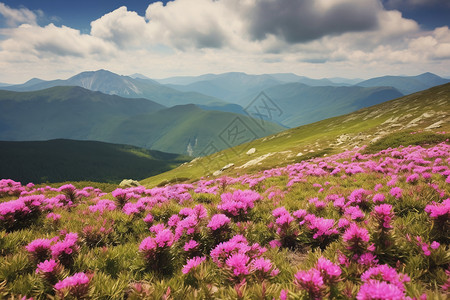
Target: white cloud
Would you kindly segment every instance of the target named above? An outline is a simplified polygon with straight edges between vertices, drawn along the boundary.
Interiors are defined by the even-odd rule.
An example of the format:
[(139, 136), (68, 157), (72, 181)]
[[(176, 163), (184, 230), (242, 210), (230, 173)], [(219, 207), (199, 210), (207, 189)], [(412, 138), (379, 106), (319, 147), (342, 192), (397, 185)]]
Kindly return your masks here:
[(91, 35), (99, 38), (113, 42), (119, 46), (123, 47), (138, 46), (145, 43), (147, 37), (146, 33), (147, 29), (147, 24), (145, 18), (139, 16), (136, 12), (128, 11), (126, 7), (122, 6), (114, 11), (103, 16), (101, 18), (91, 22)]
[[(160, 2), (150, 4), (144, 17), (124, 7), (121, 7), (92, 22), (90, 34), (84, 34), (75, 29), (51, 24), (43, 27), (31, 22), (0, 31), (0, 67), (9, 76), (26, 79), (37, 76), (48, 77), (51, 72), (56, 75), (71, 75), (89, 69), (104, 68), (121, 74), (142, 73), (153, 77), (214, 72), (241, 71), (250, 73), (293, 72), (309, 76), (338, 76), (361, 77), (391, 73), (416, 73), (430, 71), (448, 75), (450, 56), (450, 33), (448, 27), (437, 28), (432, 31), (423, 31), (415, 21), (404, 18), (400, 12), (395, 10), (385, 10), (378, 0), (318, 0), (313, 2), (302, 0), (175, 0), (164, 5)], [(22, 10), (13, 10), (12, 15), (20, 15)], [(35, 66), (44, 62), (47, 68)], [(0, 81), (11, 81), (0, 77)]]
[(20, 24), (36, 24), (37, 18), (36, 14), (27, 8), (13, 9), (1, 2), (0, 3), (0, 15), (2, 15), (5, 20), (6, 24), (11, 27), (16, 26)]
[(101, 39), (88, 35), (79, 33), (81, 31), (64, 26), (58, 27), (53, 24), (42, 27), (35, 25), (23, 24), (16, 28), (7, 30), (8, 38), (0, 43), (0, 47), (3, 52), (15, 53), (19, 55), (43, 57), (50, 56), (73, 56), (86, 57), (94, 55), (112, 55), (115, 49), (105, 41)]

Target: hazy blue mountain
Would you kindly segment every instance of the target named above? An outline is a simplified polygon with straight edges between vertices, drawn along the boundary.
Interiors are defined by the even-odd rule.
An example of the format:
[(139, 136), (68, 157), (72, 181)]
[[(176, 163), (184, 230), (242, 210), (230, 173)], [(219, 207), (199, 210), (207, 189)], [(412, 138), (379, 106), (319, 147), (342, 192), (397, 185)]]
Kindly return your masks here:
[[(402, 94), (397, 90), (391, 87), (382, 87), (368, 88), (355, 86), (347, 87), (333, 87), (329, 86), (321, 87), (313, 87), (299, 83), (290, 83), (279, 85), (263, 90), (270, 100), (266, 102), (273, 111), (268, 119), (282, 124), (289, 127), (294, 127), (314, 122), (328, 118), (352, 112), (362, 108), (367, 107), (400, 97)], [(257, 111), (253, 108), (257, 105), (260, 113), (269, 115), (259, 99), (251, 103), (247, 111), (253, 115)]]
[(31, 182), (35, 183), (48, 182), (83, 181), (108, 182), (118, 183), (123, 179), (130, 178), (138, 180), (170, 170), (191, 158), (174, 154), (140, 148), (133, 146), (91, 141), (80, 141), (61, 139), (45, 141), (13, 142), (0, 141), (0, 178), (8, 178), (25, 183)]
[(200, 155), (210, 143), (214, 142), (215, 152), (247, 141), (235, 137), (229, 141), (224, 139), (224, 132), (238, 124), (250, 134), (245, 137), (253, 139), (284, 130), (281, 126), (267, 122), (261, 127), (257, 120), (236, 113), (201, 109), (193, 104), (178, 106), (166, 109), (161, 105), (145, 99), (128, 99), (113, 95), (108, 95), (84, 89), (80, 87), (55, 87), (49, 89), (31, 92), (0, 91), (0, 140), (11, 141), (32, 141), (64, 138), (80, 140), (93, 140), (123, 144), (128, 144), (167, 152), (194, 155)]
[(68, 138), (84, 140), (90, 139), (94, 140), (100, 139), (114, 127), (118, 121), (140, 114), (158, 111), (166, 107), (147, 99), (128, 99), (113, 95), (107, 95), (99, 92), (95, 92), (79, 87), (54, 87), (48, 89), (30, 92), (16, 92), (0, 90), (0, 140), (18, 141), (22, 140), (44, 140), (60, 138)]
[(415, 92), (424, 90), (430, 88), (434, 86), (441, 85), (450, 82), (450, 80), (443, 78), (431, 73), (427, 72), (420, 75), (414, 76), (386, 76), (374, 78), (367, 80), (361, 82), (356, 85), (365, 87), (386, 86), (390, 86), (395, 88), (404, 94), (410, 94)]
[(269, 75), (249, 75), (244, 73), (232, 72), (216, 75), (206, 75), (207, 79), (200, 80), (186, 85), (180, 85), (168, 84), (168, 86), (181, 91), (188, 92), (196, 92), (219, 98), (232, 103), (241, 104), (242, 100), (252, 94), (257, 93), (268, 87), (274, 86), (283, 83)]
[(301, 83), (312, 86), (334, 86), (341, 85), (336, 83), (335, 83), (329, 79), (326, 78), (322, 79), (313, 79), (308, 77), (302, 76), (297, 75), (292, 73), (278, 73), (274, 74), (269, 74), (269, 75), (283, 83)]
[(365, 80), (360, 78), (355, 78), (351, 79), (339, 77), (334, 77), (332, 78), (328, 78), (330, 81), (337, 85), (346, 86), (356, 85), (357, 84)]
[(104, 70), (83, 72), (72, 77), (66, 80), (43, 81), (38, 79), (34, 79), (24, 84), (11, 86), (4, 88), (13, 91), (35, 91), (57, 86), (79, 86), (94, 91), (99, 91), (106, 94), (115, 95), (128, 98), (145, 98), (166, 106), (171, 106), (191, 103), (205, 105), (212, 104), (225, 103), (221, 100), (194, 92), (184, 93), (160, 84), (150, 79), (134, 79), (127, 76), (123, 76)]

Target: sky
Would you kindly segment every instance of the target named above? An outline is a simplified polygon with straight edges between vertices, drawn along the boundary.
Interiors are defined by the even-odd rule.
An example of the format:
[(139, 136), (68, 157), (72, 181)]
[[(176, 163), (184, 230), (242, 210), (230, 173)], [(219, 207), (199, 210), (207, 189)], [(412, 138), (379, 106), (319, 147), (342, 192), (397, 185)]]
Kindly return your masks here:
[(47, 80), (68, 78), (80, 72), (103, 69), (124, 75), (139, 73), (155, 79), (176, 76), (231, 72), (244, 72), (249, 74), (290, 73), (316, 78), (336, 77), (355, 78), (367, 78), (385, 75), (417, 75), (428, 71), (450, 79), (450, 0), (176, 0), (170, 1), (120, 0), (0, 0), (0, 83), (22, 83), (35, 77)]

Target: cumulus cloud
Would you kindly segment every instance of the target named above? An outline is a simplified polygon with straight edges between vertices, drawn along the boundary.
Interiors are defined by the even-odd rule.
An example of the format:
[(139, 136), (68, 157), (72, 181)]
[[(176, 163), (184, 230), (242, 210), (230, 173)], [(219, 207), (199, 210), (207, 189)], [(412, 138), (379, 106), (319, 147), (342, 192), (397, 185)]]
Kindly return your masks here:
[(35, 13), (28, 9), (27, 8), (13, 9), (1, 2), (0, 3), (0, 15), (2, 15), (5, 20), (6, 24), (11, 27), (18, 26), (16, 25), (23, 24), (36, 24), (37, 20), (37, 17)]
[(180, 74), (237, 71), (260, 73), (277, 72), (296, 72), (312, 76), (317, 72), (328, 73), (334, 69), (342, 75), (353, 72), (353, 76), (365, 76), (361, 72), (381, 74), (398, 66), (399, 72), (404, 73), (408, 70), (424, 68), (428, 71), (448, 69), (448, 64), (438, 64), (435, 60), (446, 61), (450, 60), (450, 35), (448, 26), (425, 32), (414, 20), (406, 19), (398, 10), (386, 10), (379, 0), (195, 0), (176, 0), (165, 3), (157, 2), (149, 5), (144, 16), (121, 7), (91, 22), (91, 31), (86, 34), (72, 28), (52, 25), (38, 26), (32, 17), (26, 22), (18, 16), (25, 16), (22, 10), (12, 10), (10, 19), (16, 25), (0, 31), (0, 67), (4, 70), (36, 70), (35, 64), (44, 60), (51, 70), (64, 68), (71, 74), (98, 66), (126, 74), (138, 72), (158, 77)]
[(308, 0), (294, 0), (276, 1), (269, 0), (265, 1), (256, 1), (254, 6), (249, 12), (249, 28), (252, 38), (259, 40), (264, 40), (269, 33), (281, 37), (291, 43), (299, 43), (317, 39), (329, 35), (336, 35), (348, 32), (353, 32), (364, 31), (376, 28), (378, 24), (377, 12), (381, 9), (377, 0), (361, 0), (357, 1), (345, 0), (328, 1), (326, 0), (312, 1)]
[(126, 6), (122, 6), (114, 11), (105, 15), (91, 23), (91, 35), (99, 38), (113, 42), (121, 47), (138, 46), (144, 44), (146, 39), (147, 23), (145, 19), (137, 14), (136, 12), (128, 11)]
[(150, 29), (150, 33), (154, 40), (168, 43), (180, 49), (184, 49), (193, 47), (198, 48), (220, 48), (228, 44), (230, 41), (233, 30), (238, 31), (236, 27), (236, 14), (228, 8), (225, 1), (199, 0), (176, 0), (178, 1), (169, 2), (165, 5), (161, 2), (151, 3), (146, 10), (146, 17), (149, 21)]
[(0, 46), (3, 52), (41, 56), (51, 55), (62, 56), (74, 56), (85, 57), (91, 55), (112, 55), (114, 50), (108, 43), (101, 39), (88, 35), (79, 33), (81, 31), (64, 26), (58, 27), (53, 24), (42, 27), (35, 25), (23, 24), (16, 28), (8, 30), (8, 38), (0, 43)]

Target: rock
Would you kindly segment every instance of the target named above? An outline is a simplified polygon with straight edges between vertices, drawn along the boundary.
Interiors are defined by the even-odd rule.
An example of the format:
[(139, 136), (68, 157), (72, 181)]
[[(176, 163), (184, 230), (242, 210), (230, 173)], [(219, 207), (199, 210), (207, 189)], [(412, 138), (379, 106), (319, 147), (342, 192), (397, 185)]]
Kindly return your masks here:
[(248, 155), (254, 154), (256, 151), (256, 149), (254, 148), (249, 149), (246, 153)]
[(224, 171), (234, 166), (234, 163), (230, 163), (220, 169), (220, 171)]
[(298, 157), (303, 155), (302, 151), (301, 153), (300, 151), (296, 156)]
[(239, 167), (237, 167), (238, 169), (245, 168), (255, 165), (259, 164), (260, 162), (273, 154), (274, 153), (268, 153), (259, 157), (249, 161), (243, 165)]
[(123, 179), (119, 185), (121, 187), (135, 187), (140, 186), (140, 183), (138, 181), (130, 179), (124, 179), (124, 181)]
[(442, 124), (446, 123), (445, 122), (441, 120), (442, 121), (439, 121), (430, 125), (431, 126), (429, 126), (424, 129), (434, 129), (442, 127)]
[(214, 172), (213, 175), (214, 176), (218, 176), (222, 174), (223, 172), (224, 171), (218, 170)]

